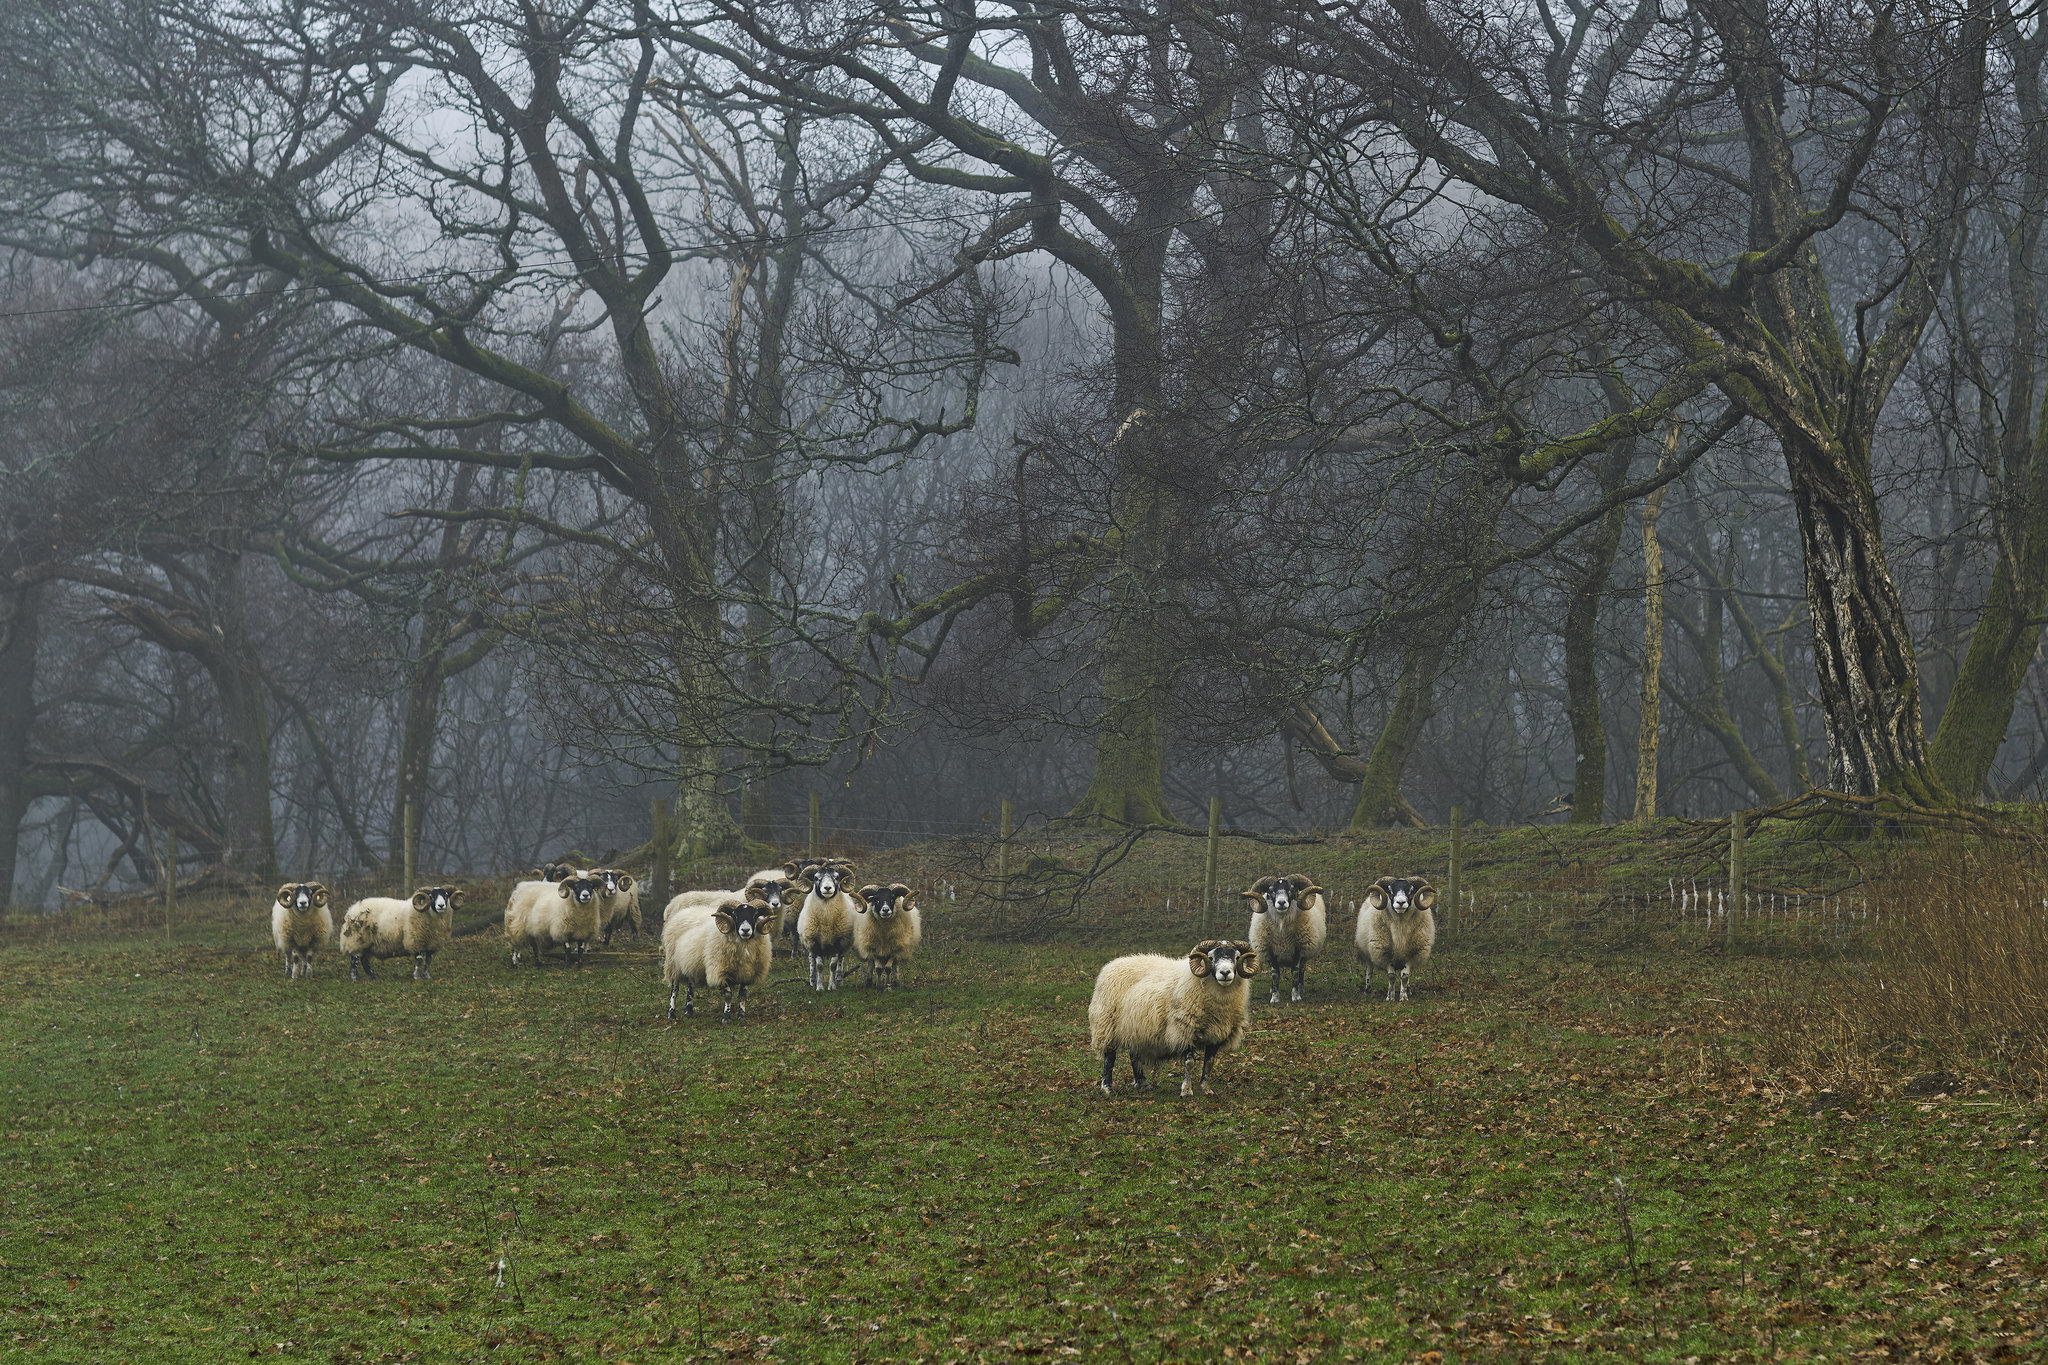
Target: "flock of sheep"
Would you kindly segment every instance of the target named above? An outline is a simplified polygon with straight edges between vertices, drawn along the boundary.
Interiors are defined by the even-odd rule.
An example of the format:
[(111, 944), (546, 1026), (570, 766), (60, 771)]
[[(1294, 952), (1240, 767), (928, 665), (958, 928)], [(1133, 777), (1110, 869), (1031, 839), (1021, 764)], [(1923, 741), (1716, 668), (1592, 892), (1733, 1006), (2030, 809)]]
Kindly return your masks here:
[[(855, 868), (844, 859), (802, 859), (756, 873), (738, 890), (685, 890), (666, 903), (661, 923), (662, 977), (669, 990), (668, 1017), (692, 1014), (698, 988), (721, 990), (724, 1022), (745, 1018), (747, 988), (767, 982), (776, 940), (793, 905), (797, 946), (807, 957), (813, 990), (838, 989), (849, 952), (864, 966), (867, 985), (893, 988), (922, 938), (922, 917), (908, 886), (898, 883), (847, 889)], [(1200, 1092), (1208, 1094), (1212, 1060), (1241, 1041), (1249, 1022), (1250, 983), (1263, 963), (1272, 970), (1270, 1003), (1279, 1005), (1282, 975), (1291, 977), (1291, 1002), (1301, 1002), (1307, 968), (1327, 942), (1329, 911), (1324, 891), (1307, 876), (1265, 876), (1241, 894), (1250, 905), (1249, 941), (1204, 939), (1184, 959), (1142, 953), (1115, 958), (1099, 971), (1089, 1009), (1091, 1048), (1101, 1062), (1100, 1089), (1109, 1095), (1117, 1053), (1127, 1054), (1135, 1087), (1147, 1087), (1146, 1066), (1181, 1062), (1183, 1097), (1195, 1091), (1194, 1054), (1201, 1053)], [(564, 966), (580, 965), (593, 940), (606, 947), (621, 926), (641, 932), (638, 882), (625, 870), (552, 864), (514, 886), (503, 916), (511, 966), (529, 955), (535, 968), (558, 949)], [(342, 918), (339, 942), (354, 981), (378, 959), (412, 958), (414, 978), (431, 980), (431, 958), (453, 938), (453, 914), (465, 894), (455, 887), (418, 888), (410, 899), (371, 897), (353, 903)], [(1353, 943), (1369, 989), (1375, 971), (1387, 973), (1387, 1002), (1407, 1001), (1410, 969), (1428, 961), (1436, 939), (1435, 888), (1423, 879), (1381, 877), (1362, 896)], [(281, 886), (272, 909), (272, 934), (291, 978), (309, 975), (314, 952), (334, 937), (327, 888), (312, 882)]]

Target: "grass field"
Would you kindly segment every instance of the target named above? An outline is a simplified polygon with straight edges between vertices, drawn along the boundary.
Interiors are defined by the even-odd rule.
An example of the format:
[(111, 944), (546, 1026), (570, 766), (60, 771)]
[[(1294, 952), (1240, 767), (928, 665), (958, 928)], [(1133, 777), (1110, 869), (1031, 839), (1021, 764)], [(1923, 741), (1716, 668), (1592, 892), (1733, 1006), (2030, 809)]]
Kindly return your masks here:
[[(255, 913), (198, 911), (173, 950), (159, 929), (14, 920), (0, 942), (0, 1031), (7, 1047), (0, 1152), (0, 1355), (62, 1361), (376, 1360), (1275, 1361), (1604, 1358), (1701, 1361), (2038, 1359), (2048, 1338), (2042, 1102), (2012, 1093), (1802, 1095), (1756, 1061), (1752, 1003), (1809, 985), (1817, 968), (1783, 957), (1734, 961), (1664, 944), (1443, 953), (1409, 1006), (1361, 1001), (1344, 951), (1312, 970), (1307, 1005), (1256, 1008), (1249, 1047), (1223, 1060), (1215, 1096), (1096, 1094), (1085, 1040), (1088, 991), (1105, 949), (996, 944), (932, 914), (933, 937), (898, 993), (813, 995), (790, 965), (739, 1027), (704, 1016), (668, 1023), (649, 940), (596, 955), (590, 971), (510, 971), (492, 934), (458, 940), (421, 984), (394, 961), (381, 980), (352, 985), (330, 951), (309, 981), (287, 981)], [(1184, 953), (1195, 935), (1149, 924), (1119, 947)]]

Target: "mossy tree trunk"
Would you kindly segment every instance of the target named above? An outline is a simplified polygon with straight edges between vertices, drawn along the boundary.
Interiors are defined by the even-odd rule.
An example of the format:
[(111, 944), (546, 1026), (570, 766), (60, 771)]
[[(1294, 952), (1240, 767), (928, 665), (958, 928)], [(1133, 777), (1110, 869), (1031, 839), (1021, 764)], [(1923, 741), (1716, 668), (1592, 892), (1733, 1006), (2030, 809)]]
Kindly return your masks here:
[(1644, 591), (1645, 621), (1633, 820), (1640, 825), (1650, 822), (1656, 815), (1661, 689), (1661, 667), (1664, 627), (1664, 573), (1658, 525), (1666, 485), (1648, 494), (1641, 515), (1645, 582)]
[[(2048, 612), (2048, 400), (2036, 407), (2040, 311), (2037, 255), (2048, 206), (2048, 107), (2044, 107), (2042, 73), (2048, 54), (2048, 29), (2036, 24), (2034, 33), (2008, 38), (2015, 100), (2024, 130), (2023, 161), (2010, 207), (1995, 196), (1987, 197), (2005, 253), (2003, 291), (2011, 300), (2010, 340), (1995, 448), (1980, 452), (1992, 489), (1991, 522), (1995, 555), (1991, 583), (1939, 719), (1929, 754), (1929, 766), (1938, 784), (1962, 797), (1985, 792), (1989, 772), (2009, 729), (2016, 699), (2037, 652), (2044, 612)], [(1968, 292), (1961, 266), (1950, 279), (1959, 313), (1953, 322), (1968, 377), (1988, 410), (1998, 389), (1971, 329)]]
[(0, 594), (0, 909), (13, 904), (20, 830), (33, 796), (29, 766), (29, 742), (36, 715), (34, 688), (40, 633), (40, 590), (33, 587)]

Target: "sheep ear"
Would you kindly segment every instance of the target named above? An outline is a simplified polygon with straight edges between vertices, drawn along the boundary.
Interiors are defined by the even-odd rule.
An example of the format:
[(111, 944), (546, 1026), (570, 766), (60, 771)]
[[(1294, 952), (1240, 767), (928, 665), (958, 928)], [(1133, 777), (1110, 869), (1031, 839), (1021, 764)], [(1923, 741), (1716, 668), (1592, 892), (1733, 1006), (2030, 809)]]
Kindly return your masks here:
[(330, 895), (324, 885), (316, 888), (313, 899), (316, 907), (324, 907), (330, 902)]
[(1212, 964), (1208, 955), (1203, 949), (1198, 947), (1189, 954), (1188, 961), (1189, 968), (1192, 975), (1199, 978), (1209, 977), (1212, 971)]
[(425, 910), (429, 902), (427, 894), (423, 891), (416, 891), (410, 900), (415, 911)]
[(291, 893), (294, 889), (293, 884), (284, 884), (278, 890), (276, 899), (279, 904), (288, 904), (291, 898)]

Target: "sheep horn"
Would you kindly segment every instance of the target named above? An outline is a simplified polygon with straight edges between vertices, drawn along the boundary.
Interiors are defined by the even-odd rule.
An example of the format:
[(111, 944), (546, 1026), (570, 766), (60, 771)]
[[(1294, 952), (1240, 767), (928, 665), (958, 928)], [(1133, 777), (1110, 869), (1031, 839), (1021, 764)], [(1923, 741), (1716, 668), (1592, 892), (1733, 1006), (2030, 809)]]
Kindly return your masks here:
[(1434, 886), (1426, 882), (1421, 882), (1416, 895), (1417, 905), (1424, 909), (1429, 909), (1433, 908), (1438, 898), (1438, 893)]
[(631, 890), (634, 884), (634, 880), (630, 874), (622, 872), (618, 876), (619, 887), (622, 892)]
[(1237, 969), (1240, 975), (1247, 979), (1254, 977), (1258, 972), (1259, 964), (1257, 953), (1245, 945), (1239, 944), (1240, 950), (1237, 960)]
[(414, 893), (411, 899), (412, 908), (416, 911), (420, 911), (426, 909), (430, 899), (424, 890), (419, 890)]
[(1188, 963), (1191, 974), (1197, 977), (1208, 977), (1213, 969), (1211, 960), (1203, 947), (1197, 947), (1188, 954)]
[(1240, 891), (1241, 898), (1251, 901), (1255, 907), (1253, 913), (1265, 913), (1267, 909), (1265, 899), (1259, 892), (1252, 890)]
[(293, 884), (283, 884), (278, 891), (276, 897), (278, 904), (288, 904), (291, 898), (291, 893), (295, 888)]
[(905, 897), (910, 895), (912, 889), (907, 885), (899, 882), (891, 885), (890, 889), (896, 892), (899, 897)]
[(313, 899), (316, 906), (324, 906), (328, 904), (330, 899), (330, 894), (324, 886), (318, 886), (315, 890)]
[(721, 934), (729, 935), (733, 933), (735, 928), (735, 919), (727, 907), (721, 906), (714, 913), (713, 919), (716, 926)]

